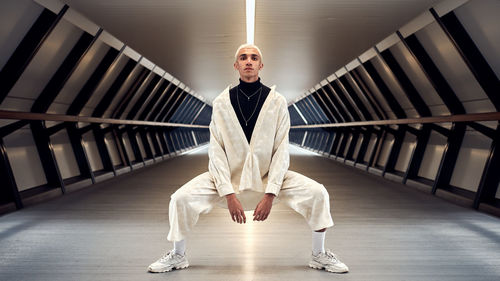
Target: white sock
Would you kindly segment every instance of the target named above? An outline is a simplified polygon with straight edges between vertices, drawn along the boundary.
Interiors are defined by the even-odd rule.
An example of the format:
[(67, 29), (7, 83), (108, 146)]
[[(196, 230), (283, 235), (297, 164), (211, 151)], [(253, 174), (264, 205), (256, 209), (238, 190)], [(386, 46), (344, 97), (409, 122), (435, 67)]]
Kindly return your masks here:
[(186, 244), (185, 240), (180, 240), (182, 241), (178, 241), (174, 242), (174, 250), (176, 254), (183, 255), (185, 254)]
[(315, 256), (319, 254), (319, 253), (323, 253), (325, 252), (324, 245), (326, 231), (322, 232), (319, 232), (313, 231), (312, 238), (312, 252)]

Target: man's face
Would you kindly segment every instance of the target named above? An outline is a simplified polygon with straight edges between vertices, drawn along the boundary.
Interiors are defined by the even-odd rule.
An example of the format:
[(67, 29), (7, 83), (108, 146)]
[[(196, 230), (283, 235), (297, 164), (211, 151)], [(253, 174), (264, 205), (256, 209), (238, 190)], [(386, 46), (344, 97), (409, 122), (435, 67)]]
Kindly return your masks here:
[(240, 77), (243, 80), (253, 80), (258, 78), (258, 74), (260, 70), (263, 66), (259, 52), (254, 48), (242, 48), (238, 53), (236, 60), (234, 64), (234, 68), (239, 71)]

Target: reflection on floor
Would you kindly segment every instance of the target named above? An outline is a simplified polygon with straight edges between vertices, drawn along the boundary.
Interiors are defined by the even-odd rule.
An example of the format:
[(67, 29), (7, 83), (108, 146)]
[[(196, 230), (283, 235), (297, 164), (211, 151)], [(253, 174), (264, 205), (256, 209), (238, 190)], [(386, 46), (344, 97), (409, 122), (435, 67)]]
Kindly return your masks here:
[(336, 225), (327, 232), (327, 246), (335, 251), (351, 269), (350, 274), (336, 275), (311, 269), (306, 266), (310, 253), (310, 232), (303, 218), (280, 204), (273, 207), (269, 221), (243, 225), (233, 224), (226, 209), (217, 208), (209, 214), (201, 217), (195, 230), (188, 239), (188, 252), (191, 268), (164, 274), (148, 274), (146, 267), (171, 246), (166, 240), (168, 228), (168, 197), (184, 183), (207, 169), (207, 147), (195, 152), (148, 167), (64, 196), (51, 201), (0, 217), (0, 280), (265, 280), (438, 280), (500, 280), (500, 222), (497, 218), (455, 205), (407, 187), (315, 155), (298, 148), (292, 147), (291, 169), (302, 173), (324, 184), (331, 195), (332, 212)]

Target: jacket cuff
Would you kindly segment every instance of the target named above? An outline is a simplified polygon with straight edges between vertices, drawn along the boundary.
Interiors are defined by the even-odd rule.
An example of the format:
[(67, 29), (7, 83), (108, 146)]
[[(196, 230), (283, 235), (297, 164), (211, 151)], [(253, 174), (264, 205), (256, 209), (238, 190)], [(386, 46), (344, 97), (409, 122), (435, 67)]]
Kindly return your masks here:
[(268, 183), (266, 188), (265, 193), (271, 193), (277, 196), (278, 196), (279, 192), (281, 188), (281, 185), (273, 183)]
[(220, 197), (223, 197), (229, 194), (234, 193), (234, 190), (231, 184), (224, 183), (226, 184), (222, 184), (217, 187), (216, 188)]

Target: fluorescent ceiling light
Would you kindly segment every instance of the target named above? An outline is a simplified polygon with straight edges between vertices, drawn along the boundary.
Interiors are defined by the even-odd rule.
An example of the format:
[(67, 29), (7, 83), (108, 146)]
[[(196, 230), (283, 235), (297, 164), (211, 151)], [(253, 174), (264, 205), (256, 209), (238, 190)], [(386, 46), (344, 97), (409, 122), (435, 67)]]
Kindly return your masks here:
[(254, 44), (254, 40), (255, 20), (255, 0), (246, 0), (246, 18), (247, 38), (247, 43), (250, 44)]

